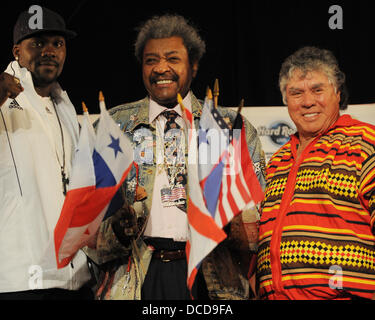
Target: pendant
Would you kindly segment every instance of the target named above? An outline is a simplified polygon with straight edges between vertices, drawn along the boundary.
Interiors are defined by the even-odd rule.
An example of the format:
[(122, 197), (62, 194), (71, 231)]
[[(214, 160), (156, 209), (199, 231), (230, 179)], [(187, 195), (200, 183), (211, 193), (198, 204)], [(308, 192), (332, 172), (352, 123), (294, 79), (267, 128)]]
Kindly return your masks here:
[(67, 178), (65, 173), (64, 168), (61, 168), (61, 172), (63, 187), (63, 194), (66, 195), (67, 191), (67, 186), (69, 183), (69, 178)]

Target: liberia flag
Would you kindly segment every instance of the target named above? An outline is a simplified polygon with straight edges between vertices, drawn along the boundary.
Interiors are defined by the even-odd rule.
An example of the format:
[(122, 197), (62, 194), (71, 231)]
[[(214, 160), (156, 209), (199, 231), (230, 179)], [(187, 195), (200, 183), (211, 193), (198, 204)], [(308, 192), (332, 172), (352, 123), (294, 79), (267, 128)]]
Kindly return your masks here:
[(59, 219), (54, 231), (54, 238), (57, 267), (61, 268), (67, 265), (79, 249), (88, 244), (93, 240), (112, 198), (125, 179), (133, 163), (133, 149), (130, 142), (107, 112), (104, 101), (100, 101), (101, 112), (98, 125), (96, 137), (93, 137), (93, 128), (86, 118), (83, 123), (78, 144), (78, 149), (75, 156), (72, 167), (71, 181)]

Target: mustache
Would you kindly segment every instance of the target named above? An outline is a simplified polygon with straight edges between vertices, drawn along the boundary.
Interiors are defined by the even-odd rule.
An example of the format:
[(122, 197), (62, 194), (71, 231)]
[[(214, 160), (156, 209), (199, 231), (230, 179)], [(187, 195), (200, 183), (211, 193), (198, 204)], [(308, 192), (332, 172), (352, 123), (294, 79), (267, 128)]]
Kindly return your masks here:
[(48, 64), (53, 65), (57, 67), (59, 66), (59, 63), (53, 59), (48, 57), (46, 58), (44, 58), (40, 59), (36, 62), (38, 66), (45, 64)]
[(171, 80), (177, 82), (179, 78), (176, 74), (172, 74), (169, 76), (165, 76), (155, 75), (151, 74), (149, 78), (150, 83), (152, 84), (158, 82), (156, 81), (167, 80)]

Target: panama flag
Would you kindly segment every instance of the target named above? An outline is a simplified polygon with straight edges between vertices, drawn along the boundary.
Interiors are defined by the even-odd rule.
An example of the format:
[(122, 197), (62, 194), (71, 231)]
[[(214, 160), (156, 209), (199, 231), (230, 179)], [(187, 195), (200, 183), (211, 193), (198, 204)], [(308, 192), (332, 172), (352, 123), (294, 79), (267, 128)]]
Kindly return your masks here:
[(188, 272), (187, 281), (188, 287), (191, 291), (196, 275), (202, 261), (220, 242), (226, 238), (225, 232), (219, 228), (211, 216), (205, 205), (201, 189), (199, 185), (198, 170), (197, 135), (194, 125), (193, 117), (190, 111), (182, 105), (182, 100), (179, 96), (179, 102), (184, 114), (184, 119), (189, 130), (188, 140), (189, 146), (188, 152), (189, 156), (187, 168), (189, 182), (188, 189), (188, 205), (187, 212), (189, 227), (189, 235), (186, 247), (186, 253), (188, 264)]
[(58, 268), (62, 268), (70, 262), (77, 250), (88, 244), (94, 238), (111, 200), (125, 179), (133, 163), (133, 149), (128, 139), (110, 116), (105, 108), (104, 99), (100, 100), (100, 106), (101, 112), (98, 125), (96, 137), (93, 136), (93, 129), (87, 118), (83, 123), (77, 151), (73, 162), (71, 180), (59, 220), (54, 231), (55, 253)]

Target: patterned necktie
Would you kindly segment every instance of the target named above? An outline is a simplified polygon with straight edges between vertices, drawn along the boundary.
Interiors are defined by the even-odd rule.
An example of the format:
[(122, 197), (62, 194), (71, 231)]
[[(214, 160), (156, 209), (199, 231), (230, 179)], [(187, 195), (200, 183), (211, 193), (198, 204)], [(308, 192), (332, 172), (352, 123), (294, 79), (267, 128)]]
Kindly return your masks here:
[(185, 212), (186, 212), (186, 193), (185, 189), (187, 181), (185, 159), (185, 147), (184, 149), (185, 140), (183, 131), (179, 125), (175, 121), (178, 115), (174, 110), (168, 110), (161, 113), (167, 119), (164, 131), (164, 163), (169, 182), (169, 188), (162, 189), (162, 201), (165, 206), (176, 206)]

